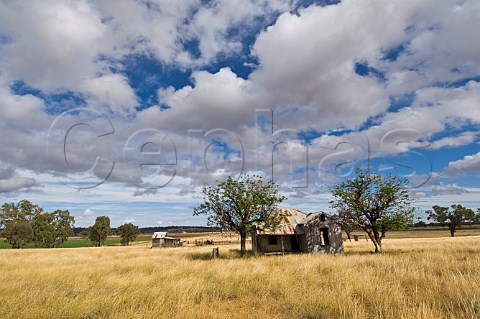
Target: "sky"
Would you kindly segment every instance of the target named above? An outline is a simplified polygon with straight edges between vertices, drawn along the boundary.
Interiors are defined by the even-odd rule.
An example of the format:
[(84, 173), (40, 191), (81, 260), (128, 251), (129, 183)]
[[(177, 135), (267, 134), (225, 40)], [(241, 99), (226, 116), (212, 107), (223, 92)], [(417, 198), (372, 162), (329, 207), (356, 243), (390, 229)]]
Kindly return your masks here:
[(353, 176), (355, 167), (369, 168), (376, 173), (406, 178), (420, 214), (434, 205), (460, 204), (475, 209), (480, 207), (480, 154), (479, 135), (480, 113), (480, 2), (475, 0), (308, 1), (292, 0), (167, 1), (18, 1), (0, 1), (0, 203), (28, 199), (49, 211), (67, 208), (75, 218), (77, 227), (92, 225), (97, 216), (109, 215), (114, 228), (128, 221), (140, 226), (205, 225), (205, 217), (192, 216), (193, 208), (202, 203), (202, 187), (230, 177), (255, 174), (277, 183), (287, 200), (280, 205), (309, 212), (330, 211), (331, 187)]

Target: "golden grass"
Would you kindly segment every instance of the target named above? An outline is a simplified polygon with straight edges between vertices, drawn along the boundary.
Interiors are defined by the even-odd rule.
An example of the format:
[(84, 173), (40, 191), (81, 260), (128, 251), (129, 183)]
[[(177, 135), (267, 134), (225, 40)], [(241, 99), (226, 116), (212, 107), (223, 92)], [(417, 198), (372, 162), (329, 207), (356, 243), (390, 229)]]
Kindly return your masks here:
[(453, 238), (410, 239), (384, 239), (385, 254), (380, 255), (370, 254), (373, 247), (370, 242), (345, 242), (345, 256), (334, 256), (309, 254), (278, 256), (253, 256), (243, 259), (236, 258), (235, 246), (220, 246), (221, 259), (209, 260), (211, 247), (189, 247), (173, 249), (149, 249), (139, 246), (41, 250), (0, 250), (0, 318), (266, 318), (480, 318), (480, 237), (459, 237)]

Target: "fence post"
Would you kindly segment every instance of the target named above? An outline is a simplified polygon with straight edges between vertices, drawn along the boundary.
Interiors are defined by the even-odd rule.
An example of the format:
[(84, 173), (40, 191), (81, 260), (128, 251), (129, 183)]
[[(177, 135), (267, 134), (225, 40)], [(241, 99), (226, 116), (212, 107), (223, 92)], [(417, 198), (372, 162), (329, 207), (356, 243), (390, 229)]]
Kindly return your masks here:
[(212, 259), (215, 259), (219, 257), (219, 247), (215, 247), (217, 248), (213, 248), (212, 251)]

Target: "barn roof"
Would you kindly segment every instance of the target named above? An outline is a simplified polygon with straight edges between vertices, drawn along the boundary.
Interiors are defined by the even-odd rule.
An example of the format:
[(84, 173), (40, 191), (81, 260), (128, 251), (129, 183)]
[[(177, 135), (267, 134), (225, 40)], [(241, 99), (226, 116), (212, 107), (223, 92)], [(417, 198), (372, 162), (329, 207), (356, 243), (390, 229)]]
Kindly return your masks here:
[(279, 225), (274, 231), (267, 229), (261, 229), (257, 228), (256, 233), (259, 235), (284, 235), (303, 234), (303, 229), (297, 225), (302, 224), (307, 215), (299, 210), (292, 208), (281, 208), (278, 209), (281, 213), (285, 215), (282, 221)]
[(167, 236), (167, 232), (154, 232), (153, 236), (152, 234), (152, 239), (157, 238), (165, 238)]

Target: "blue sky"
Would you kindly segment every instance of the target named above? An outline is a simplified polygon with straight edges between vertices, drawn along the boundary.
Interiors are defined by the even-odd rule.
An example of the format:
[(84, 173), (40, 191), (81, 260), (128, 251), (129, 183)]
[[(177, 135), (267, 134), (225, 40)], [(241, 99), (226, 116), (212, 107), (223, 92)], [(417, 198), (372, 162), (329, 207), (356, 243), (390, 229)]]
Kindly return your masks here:
[(480, 149), (479, 145), (480, 53), (476, 32), (480, 29), (480, 3), (476, 1), (351, 1), (248, 0), (244, 1), (156, 1), (20, 1), (0, 3), (0, 194), (3, 203), (27, 198), (49, 210), (68, 209), (74, 214), (77, 226), (89, 226), (98, 215), (110, 215), (113, 227), (129, 221), (141, 226), (170, 225), (204, 225), (205, 219), (192, 216), (193, 208), (202, 201), (201, 188), (232, 175), (259, 174), (278, 183), (288, 200), (282, 204), (309, 212), (329, 209), (330, 187), (351, 176), (354, 166), (368, 166), (378, 173), (407, 177), (420, 212), (434, 205), (462, 204), (471, 208), (480, 208)]

